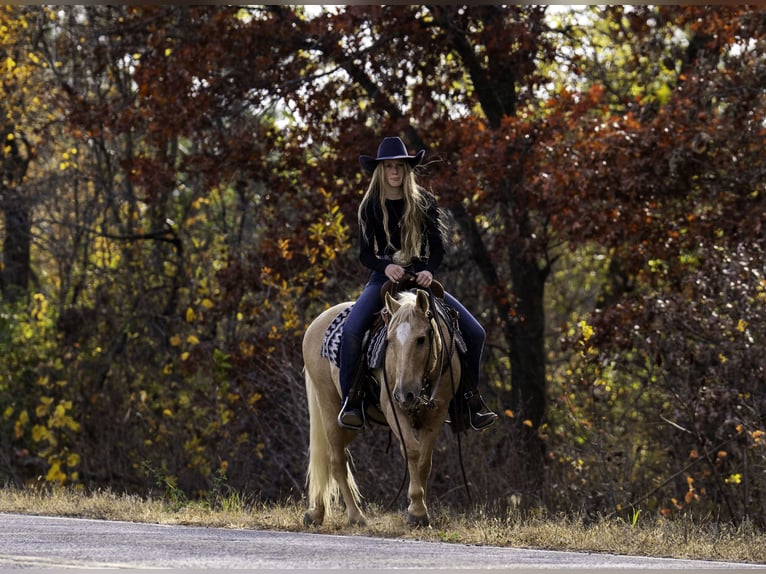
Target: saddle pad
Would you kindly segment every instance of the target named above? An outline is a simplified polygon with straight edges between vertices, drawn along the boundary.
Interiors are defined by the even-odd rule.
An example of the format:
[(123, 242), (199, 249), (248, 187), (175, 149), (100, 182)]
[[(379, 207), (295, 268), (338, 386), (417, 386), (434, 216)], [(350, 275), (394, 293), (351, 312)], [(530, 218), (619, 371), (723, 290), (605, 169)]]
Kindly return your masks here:
[(372, 369), (381, 368), (384, 366), (386, 343), (386, 338), (387, 330), (385, 325), (381, 322), (376, 330), (371, 334), (367, 351), (367, 357), (368, 367)]
[(338, 367), (340, 366), (340, 346), (342, 337), (343, 327), (353, 305), (345, 309), (334, 318), (326, 330), (321, 347), (320, 355), (325, 358)]
[[(340, 368), (340, 348), (344, 325), (353, 305), (345, 309), (335, 317), (326, 330), (323, 340), (320, 353), (322, 357), (326, 358), (336, 366)], [(367, 348), (367, 364), (370, 369), (382, 368), (385, 355), (386, 343), (386, 330), (385, 325), (381, 323), (373, 333), (368, 333), (363, 342), (363, 348)], [(458, 352), (464, 355), (468, 350), (459, 328), (453, 334)], [(435, 306), (438, 314), (452, 327), (447, 305), (441, 302)]]
[[(330, 324), (325, 333), (322, 344), (320, 353), (322, 357), (326, 358), (337, 367), (340, 367), (340, 348), (343, 331), (343, 327), (352, 307), (350, 306), (337, 315)], [(377, 330), (363, 341), (363, 348), (367, 345), (367, 363), (370, 368), (377, 368), (382, 366), (385, 354), (386, 340), (386, 332), (385, 327), (382, 323)]]

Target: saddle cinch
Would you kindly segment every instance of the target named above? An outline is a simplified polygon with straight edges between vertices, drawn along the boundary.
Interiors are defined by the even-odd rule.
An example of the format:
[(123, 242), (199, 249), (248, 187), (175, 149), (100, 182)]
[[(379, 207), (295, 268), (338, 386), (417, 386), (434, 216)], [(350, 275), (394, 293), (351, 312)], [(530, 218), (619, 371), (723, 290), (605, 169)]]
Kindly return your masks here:
[[(362, 356), (367, 359), (359, 361), (354, 377), (350, 395), (362, 404), (365, 419), (384, 426), (389, 426), (380, 407), (380, 383), (371, 374), (372, 370), (383, 366), (385, 355), (386, 326), (379, 312), (372, 326), (363, 339)], [(434, 279), (429, 289), (433, 297), (434, 311), (442, 315), (455, 339), (458, 354), (463, 362), (466, 352), (466, 346), (458, 327), (457, 312), (444, 302), (444, 287)], [(332, 321), (325, 334), (321, 354), (339, 367), (339, 352), (342, 329), (351, 307), (348, 307)], [(394, 297), (397, 293), (417, 289), (424, 289), (416, 284), (414, 275), (406, 275), (402, 281), (396, 282), (387, 281), (381, 288), (381, 299), (385, 300), (386, 293)], [(452, 427), (457, 433), (466, 429)], [(453, 414), (454, 405), (450, 405), (450, 413)], [(467, 373), (464, 367), (461, 372)]]

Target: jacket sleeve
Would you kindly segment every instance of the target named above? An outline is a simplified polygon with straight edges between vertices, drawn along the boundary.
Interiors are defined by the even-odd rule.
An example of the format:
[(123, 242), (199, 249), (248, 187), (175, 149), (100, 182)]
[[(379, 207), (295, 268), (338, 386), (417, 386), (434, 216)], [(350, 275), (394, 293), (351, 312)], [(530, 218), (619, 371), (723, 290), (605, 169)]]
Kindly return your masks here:
[(386, 267), (391, 263), (389, 260), (379, 258), (375, 251), (375, 232), (374, 225), (376, 220), (374, 214), (370, 213), (372, 209), (369, 205), (366, 210), (362, 215), (366, 223), (366, 226), (359, 225), (359, 260), (364, 266), (372, 271), (377, 271), (384, 272)]

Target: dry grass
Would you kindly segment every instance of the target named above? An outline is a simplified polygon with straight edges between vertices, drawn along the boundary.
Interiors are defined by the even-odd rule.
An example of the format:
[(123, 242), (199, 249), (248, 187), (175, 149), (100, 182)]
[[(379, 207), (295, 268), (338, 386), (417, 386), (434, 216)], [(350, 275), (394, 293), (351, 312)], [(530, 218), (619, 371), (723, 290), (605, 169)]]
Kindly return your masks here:
[[(317, 533), (371, 536), (469, 544), (594, 552), (766, 564), (766, 547), (763, 543), (763, 532), (749, 524), (737, 527), (711, 522), (699, 523), (690, 517), (668, 520), (643, 517), (632, 524), (616, 519), (591, 522), (562, 517), (528, 516), (510, 516), (504, 519), (476, 514), (470, 517), (433, 512), (432, 528), (412, 529), (407, 526), (403, 512), (383, 512), (373, 506), (367, 508), (368, 526), (353, 527), (346, 525), (344, 514), (337, 509), (321, 527), (309, 529)], [(0, 512), (74, 517), (168, 524), (196, 525), (227, 528), (290, 531), (303, 531), (302, 520), (305, 507), (296, 504), (278, 505), (253, 503), (235, 495), (209, 502), (179, 502), (166, 499), (146, 498), (103, 491), (88, 494), (67, 490), (37, 491), (0, 488)]]

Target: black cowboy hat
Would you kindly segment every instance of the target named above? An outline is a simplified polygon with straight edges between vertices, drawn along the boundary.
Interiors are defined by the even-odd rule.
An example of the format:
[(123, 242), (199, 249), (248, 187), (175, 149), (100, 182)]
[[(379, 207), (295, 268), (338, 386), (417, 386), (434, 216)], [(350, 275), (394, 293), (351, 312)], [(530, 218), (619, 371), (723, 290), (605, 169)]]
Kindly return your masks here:
[(373, 172), (380, 161), (384, 160), (401, 159), (407, 161), (412, 168), (420, 164), (425, 154), (425, 150), (420, 150), (416, 155), (412, 156), (408, 154), (407, 149), (403, 141), (398, 137), (386, 137), (380, 144), (375, 158), (363, 154), (359, 158), (360, 165), (368, 172)]

